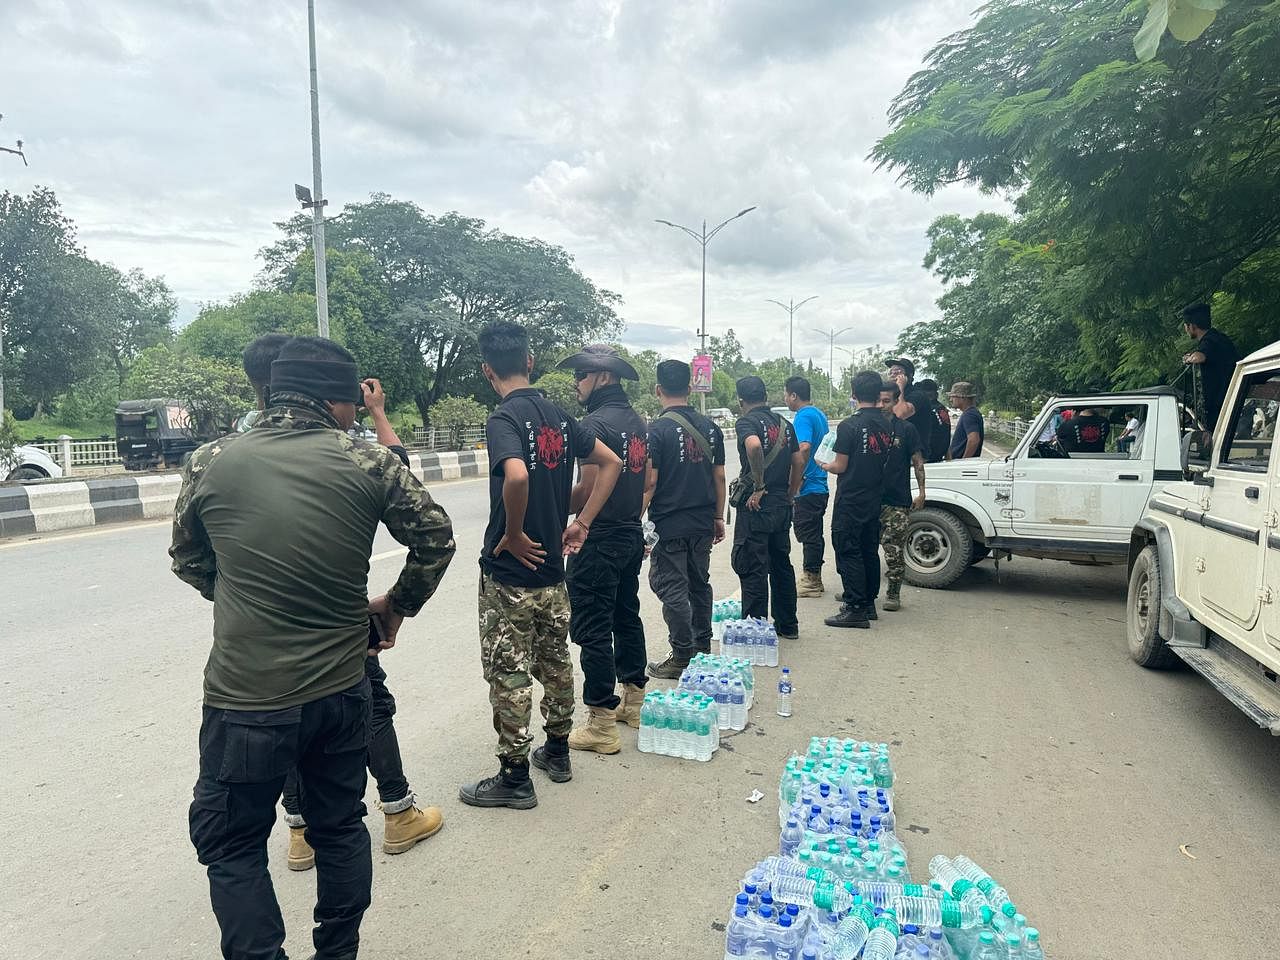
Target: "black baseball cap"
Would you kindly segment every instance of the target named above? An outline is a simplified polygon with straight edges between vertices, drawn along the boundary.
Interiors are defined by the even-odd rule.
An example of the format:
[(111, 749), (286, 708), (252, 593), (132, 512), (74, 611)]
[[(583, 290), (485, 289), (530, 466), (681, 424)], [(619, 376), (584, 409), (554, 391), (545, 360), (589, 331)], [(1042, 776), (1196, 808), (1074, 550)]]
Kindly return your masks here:
[(906, 372), (909, 378), (914, 379), (915, 368), (913, 362), (904, 358), (890, 358), (885, 361), (885, 367), (890, 368), (897, 366), (901, 366)]
[(760, 377), (752, 375), (740, 378), (736, 382), (736, 396), (743, 401), (751, 403), (759, 403), (767, 400), (767, 389), (765, 383)]

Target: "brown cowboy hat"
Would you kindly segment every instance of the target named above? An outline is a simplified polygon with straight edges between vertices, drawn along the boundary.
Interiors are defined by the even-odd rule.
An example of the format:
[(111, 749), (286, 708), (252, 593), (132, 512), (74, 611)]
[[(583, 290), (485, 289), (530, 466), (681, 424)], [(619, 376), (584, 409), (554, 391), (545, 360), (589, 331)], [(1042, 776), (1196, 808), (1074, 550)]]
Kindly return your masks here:
[(638, 374), (634, 367), (624, 359), (613, 346), (606, 344), (590, 344), (585, 346), (577, 353), (559, 362), (556, 368), (575, 371), (606, 372), (613, 373), (621, 379), (639, 380)]

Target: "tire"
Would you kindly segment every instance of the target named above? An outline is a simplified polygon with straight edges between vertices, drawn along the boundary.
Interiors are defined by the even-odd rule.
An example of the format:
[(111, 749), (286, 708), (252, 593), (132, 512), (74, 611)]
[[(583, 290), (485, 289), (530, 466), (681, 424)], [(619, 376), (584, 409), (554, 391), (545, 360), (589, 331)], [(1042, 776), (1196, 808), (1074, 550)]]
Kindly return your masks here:
[(38, 467), (30, 465), (21, 465), (10, 473), (7, 480), (14, 482), (21, 482), (37, 480), (48, 479), (48, 475), (45, 471)]
[(954, 583), (970, 565), (973, 554), (972, 535), (964, 522), (951, 512), (937, 508), (926, 508), (910, 513), (904, 552), (906, 581), (915, 586), (934, 589), (943, 589)]
[(1130, 573), (1126, 609), (1127, 642), (1131, 657), (1138, 665), (1151, 669), (1169, 669), (1181, 662), (1176, 654), (1167, 647), (1166, 639), (1158, 633), (1161, 608), (1160, 595), (1160, 563), (1156, 547), (1150, 543), (1139, 554)]
[(972, 554), (969, 562), (970, 566), (975, 565), (989, 556), (991, 552), (989, 547), (984, 544), (975, 543), (972, 548)]

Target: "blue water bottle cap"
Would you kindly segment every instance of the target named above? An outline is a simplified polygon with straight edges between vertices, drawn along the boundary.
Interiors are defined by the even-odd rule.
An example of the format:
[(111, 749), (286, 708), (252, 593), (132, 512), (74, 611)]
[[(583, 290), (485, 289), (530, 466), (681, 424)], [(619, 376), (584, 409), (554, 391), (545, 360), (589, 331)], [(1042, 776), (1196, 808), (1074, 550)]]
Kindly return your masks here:
[(765, 919), (770, 919), (773, 914), (772, 908), (768, 906), (762, 905), (758, 911), (760, 916)]
[(735, 899), (735, 904), (738, 906), (744, 906), (749, 904), (749, 894), (744, 892), (737, 895)]
[(734, 914), (736, 918), (746, 918), (748, 914), (748, 908), (744, 906), (736, 906)]
[(757, 885), (753, 883), (749, 883), (744, 886), (744, 891), (747, 895), (752, 896), (756, 895), (757, 889)]
[(798, 916), (799, 912), (799, 906), (795, 904), (788, 904), (786, 907), (786, 913), (793, 918)]
[(763, 891), (760, 896), (761, 903), (765, 905), (772, 905), (773, 899), (770, 891)]
[(779, 919), (779, 925), (784, 928), (789, 928), (792, 924), (793, 921), (791, 916), (783, 914)]
[(802, 956), (802, 960), (816, 960), (816, 956), (815, 952), (809, 949), (804, 949)]
[(903, 925), (902, 930), (903, 935), (911, 934), (914, 935), (919, 935), (919, 928), (917, 925), (908, 923)]
[(932, 927), (929, 931), (929, 936), (932, 940), (939, 941), (943, 938), (943, 930), (939, 927)]

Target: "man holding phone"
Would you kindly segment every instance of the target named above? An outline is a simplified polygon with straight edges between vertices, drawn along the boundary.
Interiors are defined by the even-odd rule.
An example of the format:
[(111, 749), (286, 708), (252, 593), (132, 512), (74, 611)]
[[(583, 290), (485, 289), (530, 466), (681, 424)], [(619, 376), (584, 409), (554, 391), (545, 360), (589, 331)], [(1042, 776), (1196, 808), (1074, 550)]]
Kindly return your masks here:
[[(378, 647), (392, 647), (404, 617), (416, 614), (437, 587), (455, 551), (450, 519), (393, 453), (348, 435), (363, 393), (352, 354), (328, 339), (297, 336), (283, 344), (271, 366), (269, 407), (251, 430), (220, 438), (198, 449), (187, 464), (176, 506), (171, 549), (173, 572), (215, 603), (213, 644), (205, 671), (199, 771), (189, 815), (190, 837), (207, 874), (224, 958), (281, 956), (286, 931), (270, 878), (266, 846), (287, 774), (296, 767), (307, 840), (315, 852), (317, 875), (314, 945), (324, 960), (349, 960), (358, 954), (360, 922), (370, 902), (372, 864), (363, 802), (370, 733), (370, 681), (365, 675), (370, 614), (378, 618), (385, 635)], [(379, 522), (410, 549), (397, 583), (383, 596), (367, 599), (369, 559)]]

